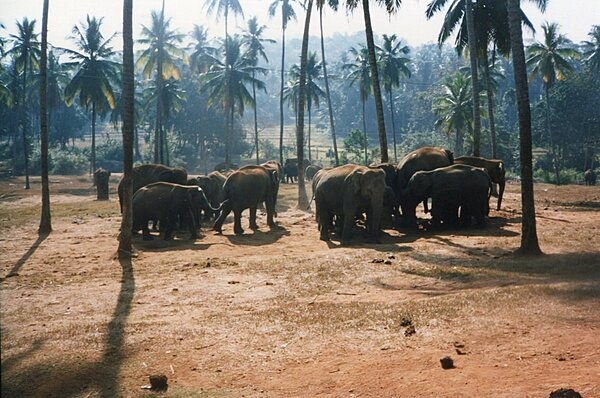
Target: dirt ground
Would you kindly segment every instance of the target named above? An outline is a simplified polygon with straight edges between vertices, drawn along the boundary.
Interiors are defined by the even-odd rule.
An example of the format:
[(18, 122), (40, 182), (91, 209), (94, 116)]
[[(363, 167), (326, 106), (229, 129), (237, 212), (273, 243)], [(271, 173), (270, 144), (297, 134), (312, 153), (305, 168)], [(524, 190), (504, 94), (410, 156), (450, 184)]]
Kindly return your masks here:
[[(382, 244), (363, 244), (359, 235), (349, 247), (320, 241), (313, 213), (295, 209), (297, 185), (282, 184), (278, 206), (278, 229), (270, 231), (261, 215), (259, 230), (235, 237), (230, 220), (218, 236), (205, 224), (200, 240), (190, 241), (184, 231), (172, 242), (135, 240), (136, 257), (130, 262), (115, 259), (120, 218), (116, 196), (116, 176), (111, 179), (111, 200), (98, 202), (89, 177), (51, 177), (52, 234), (38, 238), (40, 179), (34, 176), (31, 191), (23, 190), (23, 179), (0, 180), (1, 397), (546, 397), (559, 388), (572, 388), (586, 398), (600, 397), (600, 187), (535, 185), (537, 232), (544, 256), (534, 257), (515, 256), (521, 233), (519, 184), (509, 184), (501, 212), (492, 210), (486, 229), (432, 231), (385, 230)], [(168, 377), (168, 389), (159, 392), (147, 389), (150, 374)], [(455, 367), (443, 370), (439, 359), (449, 356)]]

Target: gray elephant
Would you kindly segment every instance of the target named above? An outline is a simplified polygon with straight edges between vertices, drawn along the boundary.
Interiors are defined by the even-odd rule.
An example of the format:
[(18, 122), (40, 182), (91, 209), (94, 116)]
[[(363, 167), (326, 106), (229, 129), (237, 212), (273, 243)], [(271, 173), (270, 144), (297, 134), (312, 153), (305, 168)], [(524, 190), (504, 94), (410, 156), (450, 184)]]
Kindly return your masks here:
[[(297, 181), (299, 171), (298, 170), (298, 158), (287, 158), (283, 166), (283, 174), (282, 179), (284, 179), (286, 183), (293, 183)], [(307, 159), (303, 159), (303, 169), (305, 169), (312, 163)]]
[(466, 156), (461, 156), (454, 159), (454, 164), (464, 164), (477, 167), (484, 168), (487, 172), (493, 184), (494, 192), (495, 190), (495, 184), (498, 184), (499, 189), (498, 192), (497, 210), (500, 210), (506, 183), (506, 172), (504, 163), (502, 160), (488, 159), (480, 157)]
[[(177, 167), (176, 168), (170, 167), (160, 164), (143, 164), (134, 167), (132, 175), (133, 185), (133, 194), (139, 189), (149, 184), (157, 182), (166, 182), (184, 185), (186, 185), (188, 177), (187, 172), (185, 169)], [(124, 190), (123, 179), (121, 179), (118, 185), (118, 192), (120, 208), (122, 212), (123, 188)]]
[[(410, 198), (405, 198), (402, 194), (405, 190), (411, 177), (418, 171), (427, 171), (453, 164), (454, 159), (452, 152), (444, 148), (432, 147), (422, 147), (411, 152), (404, 156), (397, 165), (397, 191), (399, 206), (402, 209), (403, 223), (409, 226), (416, 226), (416, 207), (410, 202)], [(427, 202), (424, 201), (425, 212), (427, 212)]]
[(463, 227), (469, 227), (474, 216), (477, 227), (484, 227), (485, 219), (489, 211), (489, 198), (491, 193), (492, 183), (490, 178), (485, 169), (461, 164), (457, 164), (428, 171), (418, 171), (411, 177), (403, 196), (407, 198), (407, 203), (411, 203), (415, 207), (422, 201), (430, 197), (432, 201), (431, 212), (432, 218), (431, 222), (434, 227), (443, 224), (453, 226), (458, 223), (460, 210), (460, 222)]
[(271, 228), (275, 227), (274, 217), (276, 217), (276, 213), (275, 209), (279, 184), (279, 176), (276, 170), (260, 165), (249, 165), (241, 168), (233, 172), (227, 179), (224, 184), (222, 194), (223, 200), (220, 207), (221, 213), (213, 225), (213, 230), (222, 233), (222, 226), (226, 218), (232, 210), (234, 214), (234, 232), (236, 235), (243, 234), (244, 231), (241, 226), (241, 214), (245, 209), (249, 209), (249, 224), (251, 229), (259, 229), (256, 220), (256, 214), (258, 206), (264, 202), (267, 214), (267, 223)]
[(148, 226), (148, 222), (158, 220), (165, 240), (170, 240), (174, 229), (180, 219), (187, 224), (190, 234), (190, 239), (197, 239), (196, 213), (201, 210), (213, 210), (209, 204), (201, 188), (197, 187), (163, 182), (157, 182), (145, 186), (136, 191), (132, 198), (133, 212), (133, 233), (142, 230), (144, 240), (152, 240)]
[(589, 169), (584, 172), (584, 177), (585, 185), (588, 186), (595, 185), (596, 181), (596, 174), (594, 170), (593, 169)]
[(372, 242), (379, 242), (380, 226), (385, 188), (385, 172), (379, 168), (349, 164), (332, 168), (320, 170), (313, 180), (313, 193), (316, 210), (316, 216), (321, 240), (329, 241), (329, 231), (336, 217), (341, 223), (341, 244), (349, 244), (356, 215), (366, 214), (367, 235)]
[(398, 177), (397, 179), (398, 170), (395, 164), (387, 162), (380, 163), (372, 163), (370, 167), (377, 167), (385, 171), (386, 179), (386, 192), (384, 196), (384, 213), (383, 217), (386, 221), (386, 223), (392, 223), (392, 218), (397, 224), (400, 220), (400, 216), (398, 204), (398, 198), (400, 190), (398, 184)]
[(322, 167), (318, 165), (308, 165), (305, 170), (305, 176), (308, 181), (312, 180), (317, 172), (322, 169)]
[[(223, 174), (217, 171), (214, 171), (204, 176), (198, 176), (194, 178), (195, 182), (195, 185), (199, 186), (204, 192), (209, 202), (213, 208), (218, 208), (220, 204), (223, 186), (226, 178)], [(218, 212), (210, 211), (205, 213), (205, 219), (209, 219), (212, 217), (216, 217)]]
[(94, 184), (97, 189), (97, 200), (109, 200), (109, 180), (111, 172), (103, 168), (98, 168), (94, 173)]

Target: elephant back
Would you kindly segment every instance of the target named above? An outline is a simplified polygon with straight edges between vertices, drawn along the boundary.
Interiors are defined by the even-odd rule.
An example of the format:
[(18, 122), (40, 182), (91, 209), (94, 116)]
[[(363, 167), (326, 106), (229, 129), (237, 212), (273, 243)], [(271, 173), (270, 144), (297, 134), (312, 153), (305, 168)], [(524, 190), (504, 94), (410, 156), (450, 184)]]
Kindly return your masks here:
[(397, 168), (397, 183), (398, 189), (403, 189), (407, 186), (408, 182), (415, 172), (420, 171), (428, 171), (453, 164), (454, 158), (452, 152), (444, 148), (434, 147), (423, 147), (406, 154), (399, 162)]

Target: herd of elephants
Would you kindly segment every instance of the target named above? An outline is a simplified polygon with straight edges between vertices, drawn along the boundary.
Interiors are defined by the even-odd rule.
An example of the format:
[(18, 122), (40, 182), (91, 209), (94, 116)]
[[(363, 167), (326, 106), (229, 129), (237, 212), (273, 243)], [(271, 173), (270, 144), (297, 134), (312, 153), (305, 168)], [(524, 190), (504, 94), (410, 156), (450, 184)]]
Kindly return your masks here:
[[(451, 227), (484, 227), (489, 211), (489, 200), (498, 183), (497, 209), (500, 209), (506, 180), (504, 163), (500, 160), (466, 156), (456, 157), (447, 149), (435, 147), (422, 147), (407, 154), (397, 164), (381, 163), (368, 166), (352, 164), (322, 168), (307, 164), (305, 174), (308, 180), (312, 180), (312, 194), (320, 239), (328, 242), (333, 235), (344, 244), (348, 244), (358, 222), (362, 225), (368, 242), (379, 242), (382, 220), (391, 220), (395, 226), (417, 227), (416, 207), (422, 201), (426, 213), (431, 212), (428, 228)], [(133, 232), (142, 231), (144, 240), (152, 239), (149, 223), (153, 222), (166, 240), (172, 239), (175, 227), (188, 227), (191, 239), (195, 239), (201, 218), (214, 221), (213, 230), (221, 233), (225, 219), (233, 210), (235, 234), (243, 234), (241, 218), (243, 210), (249, 209), (249, 228), (258, 229), (256, 218), (257, 209), (264, 204), (268, 227), (275, 228), (276, 206), (280, 183), (297, 174), (298, 163), (291, 160), (282, 165), (276, 161), (269, 161), (259, 165), (249, 165), (234, 169), (216, 170), (206, 175), (191, 178), (184, 168), (173, 168), (158, 164), (143, 164), (133, 168)], [(122, 209), (123, 183), (121, 179), (118, 188), (119, 201)], [(431, 209), (427, 208), (431, 198)]]

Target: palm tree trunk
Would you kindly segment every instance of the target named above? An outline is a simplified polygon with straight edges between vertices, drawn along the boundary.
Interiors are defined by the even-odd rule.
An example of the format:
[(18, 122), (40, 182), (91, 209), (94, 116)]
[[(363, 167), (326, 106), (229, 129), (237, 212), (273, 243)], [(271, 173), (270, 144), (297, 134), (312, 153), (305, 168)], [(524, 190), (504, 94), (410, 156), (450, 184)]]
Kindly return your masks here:
[(545, 116), (546, 130), (549, 142), (551, 156), (557, 185), (560, 185), (560, 168), (558, 160), (557, 149), (554, 142), (553, 135), (551, 130), (550, 121), (550, 106), (549, 89), (549, 85), (545, 84), (544, 86), (545, 90), (546, 103), (545, 110)]
[(119, 258), (127, 258), (131, 256), (132, 248), (132, 193), (133, 146), (134, 120), (134, 76), (132, 18), (132, 14), (133, 0), (124, 0), (123, 5), (123, 75), (122, 79), (123, 115), (122, 131), (123, 147), (123, 185), (124, 189), (121, 228), (119, 238), (118, 254)]
[(330, 92), (328, 78), (326, 63), (325, 58), (324, 38), (323, 31), (323, 22), (322, 13), (323, 7), (320, 7), (320, 31), (321, 47), (323, 67), (323, 71), (329, 115), (330, 127), (332, 138), (334, 151), (335, 161), (335, 166), (339, 166), (339, 158), (336, 139), (336, 134), (335, 129), (333, 112)]
[(365, 25), (365, 29), (367, 45), (369, 57), (369, 61), (371, 69), (373, 94), (375, 101), (379, 138), (381, 157), (381, 162), (388, 162), (388, 156), (387, 139), (385, 127), (385, 122), (382, 99), (379, 81), (378, 71), (375, 52), (375, 48), (369, 8), (369, 0), (362, 0)]
[[(255, 136), (256, 158), (256, 162), (257, 166), (260, 163), (259, 158), (259, 139), (257, 121), (257, 116), (256, 95), (256, 91), (255, 84), (253, 81), (252, 87), (254, 106), (254, 128)], [(253, 80), (255, 76), (255, 74), (254, 70), (252, 74)]]
[(28, 147), (29, 146), (27, 137), (28, 133), (28, 121), (26, 105), (27, 103), (27, 89), (26, 85), (27, 79), (27, 70), (28, 62), (26, 61), (24, 65), (23, 78), (23, 92), (22, 96), (23, 100), (21, 104), (21, 109), (22, 115), (21, 119), (22, 123), (22, 136), (24, 152), (25, 183), (25, 188), (26, 190), (30, 189), (29, 172), (29, 163), (28, 158), (29, 154)]
[(47, 91), (47, 40), (49, 0), (44, 0), (43, 6), (42, 25), (41, 53), (40, 64), (40, 126), (41, 134), (41, 171), (42, 193), (42, 199), (41, 216), (38, 234), (42, 236), (49, 234), (52, 230), (51, 222), (50, 201), (48, 167), (48, 114), (47, 110), (48, 106)]
[(364, 136), (363, 148), (364, 154), (364, 164), (367, 165), (368, 161), (368, 141), (367, 136), (368, 138), (366, 127), (366, 120), (365, 116), (366, 108), (366, 100), (362, 99), (362, 120)]
[(473, 156), (480, 156), (480, 148), (481, 126), (480, 114), (479, 89), (477, 61), (477, 49), (475, 23), (473, 15), (472, 0), (464, 0), (465, 2), (466, 17), (468, 37), (471, 75), (472, 79), (473, 129)]
[(308, 206), (308, 198), (304, 179), (305, 173), (303, 165), (304, 161), (304, 112), (306, 100), (306, 69), (308, 54), (309, 31), (313, 0), (308, 0), (305, 20), (301, 54), (300, 68), (299, 99), (297, 125), (297, 149), (298, 171), (298, 209), (306, 209)]
[(95, 143), (96, 121), (96, 105), (94, 100), (92, 103), (92, 133), (91, 154), (91, 159), (90, 168), (91, 166), (90, 175), (91, 173), (92, 175), (95, 170), (96, 158)]
[(490, 72), (489, 65), (487, 57), (487, 50), (486, 52), (486, 59), (484, 63), (484, 71), (485, 75), (487, 96), (488, 116), (490, 132), (490, 137), (492, 153), (492, 158), (497, 160), (497, 144), (494, 114), (493, 107), (493, 95), (494, 95), (491, 82)]
[(521, 25), (520, 0), (506, 0), (508, 13), (511, 47), (513, 58), (513, 67), (517, 99), (520, 139), (521, 194), (522, 204), (522, 229), (521, 244), (518, 252), (524, 254), (541, 254), (537, 236), (536, 227), (533, 181), (531, 118), (526, 67)]
[(284, 124), (284, 94), (285, 64), (285, 34), (286, 30), (285, 26), (286, 24), (284, 12), (282, 12), (282, 44), (281, 65), (281, 69), (280, 74), (281, 78), (280, 85), (280, 124), (279, 147), (279, 154), (280, 164), (284, 165), (283, 156), (283, 146)]
[(396, 132), (395, 123), (394, 110), (393, 101), (392, 90), (391, 85), (388, 91), (388, 92), (390, 104), (390, 112), (392, 128), (393, 138), (394, 163), (395, 162), (397, 162), (397, 151)]

